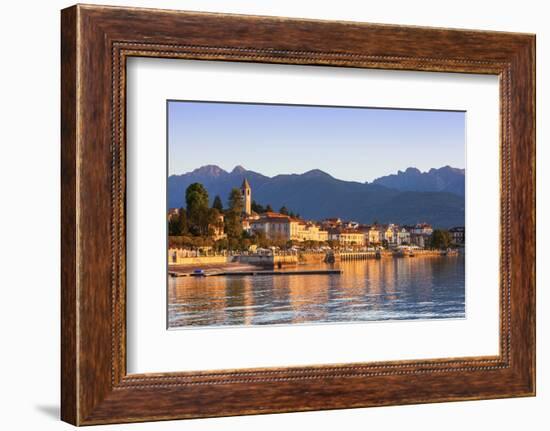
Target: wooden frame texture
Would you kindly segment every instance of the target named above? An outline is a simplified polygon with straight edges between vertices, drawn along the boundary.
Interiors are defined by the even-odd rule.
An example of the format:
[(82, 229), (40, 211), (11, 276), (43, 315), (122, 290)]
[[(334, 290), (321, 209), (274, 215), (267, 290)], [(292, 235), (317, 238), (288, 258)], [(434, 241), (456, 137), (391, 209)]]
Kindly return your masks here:
[[(77, 5), (62, 11), (61, 43), (62, 169), (62, 326), (61, 419), (77, 425), (359, 407), (535, 395), (535, 35), (382, 25), (110, 7)], [(128, 56), (155, 57), (450, 72), (493, 74), (500, 76), (501, 136), (501, 205), (500, 352), (499, 356), (282, 368), (127, 375), (125, 351), (125, 66)]]

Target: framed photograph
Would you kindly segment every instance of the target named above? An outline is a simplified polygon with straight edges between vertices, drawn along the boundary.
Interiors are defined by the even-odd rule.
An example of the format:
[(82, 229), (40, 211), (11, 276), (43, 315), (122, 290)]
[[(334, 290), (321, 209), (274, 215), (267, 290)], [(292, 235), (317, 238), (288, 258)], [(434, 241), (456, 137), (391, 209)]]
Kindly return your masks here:
[[(428, 319), (465, 319), (465, 112), (461, 111), (191, 101), (170, 100), (167, 105), (168, 127), (168, 177), (167, 181), (168, 255), (168, 329), (359, 322)], [(393, 167), (409, 163), (412, 167), (387, 176)], [(422, 173), (416, 166), (444, 165)], [(198, 144), (206, 151), (193, 152), (190, 144)], [(245, 169), (239, 162), (254, 166), (254, 170)], [(215, 163), (233, 167), (227, 172)]]
[(83, 425), (528, 396), (535, 395), (535, 35), (81, 5), (62, 10), (62, 287), (62, 420)]

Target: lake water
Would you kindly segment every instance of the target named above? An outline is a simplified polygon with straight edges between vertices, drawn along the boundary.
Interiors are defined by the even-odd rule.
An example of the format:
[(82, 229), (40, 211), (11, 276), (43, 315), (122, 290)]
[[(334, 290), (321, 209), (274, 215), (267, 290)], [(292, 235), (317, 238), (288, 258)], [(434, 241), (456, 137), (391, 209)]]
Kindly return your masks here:
[(168, 319), (170, 328), (284, 324), (301, 324), (419, 319), (445, 319), (465, 317), (465, 272), (464, 257), (460, 255), (441, 257), (388, 258), (338, 263), (333, 265), (324, 264), (299, 266), (291, 269), (341, 269), (343, 274), (325, 275), (231, 276), (168, 278)]

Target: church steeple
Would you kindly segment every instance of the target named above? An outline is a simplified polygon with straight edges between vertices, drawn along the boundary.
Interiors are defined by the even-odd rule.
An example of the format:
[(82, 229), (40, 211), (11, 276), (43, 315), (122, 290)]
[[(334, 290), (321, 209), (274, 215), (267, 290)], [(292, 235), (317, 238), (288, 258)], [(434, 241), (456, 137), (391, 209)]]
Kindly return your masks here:
[(251, 188), (246, 178), (243, 181), (241, 188), (241, 192), (243, 197), (244, 205), (244, 213), (247, 215), (251, 215)]

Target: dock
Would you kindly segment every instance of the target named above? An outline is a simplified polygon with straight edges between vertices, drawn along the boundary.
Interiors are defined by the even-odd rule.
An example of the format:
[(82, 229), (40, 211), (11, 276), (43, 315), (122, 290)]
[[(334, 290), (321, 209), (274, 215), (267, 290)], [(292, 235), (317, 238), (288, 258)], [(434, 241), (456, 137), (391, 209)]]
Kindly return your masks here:
[(330, 269), (328, 270), (306, 270), (284, 271), (262, 270), (229, 271), (215, 271), (199, 273), (182, 273), (171, 271), (167, 274), (172, 277), (199, 277), (222, 276), (267, 276), (265, 275), (274, 276), (297, 275), (338, 275), (342, 274), (342, 270), (338, 269)]

